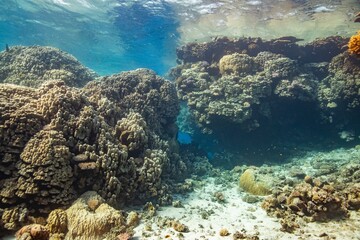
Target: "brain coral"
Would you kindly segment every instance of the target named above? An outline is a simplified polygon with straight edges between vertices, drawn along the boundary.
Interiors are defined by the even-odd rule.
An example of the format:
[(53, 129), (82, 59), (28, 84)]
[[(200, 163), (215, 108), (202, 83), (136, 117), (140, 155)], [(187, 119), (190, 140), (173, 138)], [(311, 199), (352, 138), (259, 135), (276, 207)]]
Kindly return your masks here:
[(0, 216), (6, 220), (0, 222), (0, 228), (16, 229), (19, 223), (26, 223), (27, 218), (20, 214), (3, 215), (21, 207), (32, 214), (47, 213), (56, 208), (68, 205), (82, 193), (88, 190), (96, 190), (107, 203), (122, 204), (135, 198), (142, 201), (155, 196), (160, 198), (164, 192), (162, 181), (177, 165), (180, 160), (176, 155), (175, 146), (176, 129), (173, 128), (178, 109), (178, 103), (174, 85), (146, 70), (139, 70), (108, 77), (101, 82), (92, 82), (82, 89), (78, 89), (67, 86), (64, 81), (48, 81), (37, 89), (0, 83), (0, 197)]
[(5, 83), (12, 83), (26, 86), (39, 87), (44, 81), (53, 80), (63, 80), (68, 85), (77, 87), (85, 85), (88, 82), (94, 79), (97, 75), (87, 68), (81, 65), (73, 56), (58, 49), (50, 47), (32, 46), (30, 47), (16, 46), (11, 48), (7, 51), (0, 52), (0, 82)]
[(235, 53), (230, 55), (226, 55), (221, 58), (219, 62), (219, 69), (221, 74), (227, 74), (246, 75), (254, 71), (254, 60), (249, 55), (245, 54), (244, 54)]

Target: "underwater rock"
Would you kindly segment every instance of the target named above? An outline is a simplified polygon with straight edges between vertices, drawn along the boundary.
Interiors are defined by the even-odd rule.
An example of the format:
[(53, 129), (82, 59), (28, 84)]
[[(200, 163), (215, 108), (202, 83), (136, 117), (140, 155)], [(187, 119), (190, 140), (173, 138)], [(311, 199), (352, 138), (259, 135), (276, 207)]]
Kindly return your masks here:
[(71, 55), (58, 49), (52, 47), (32, 46), (28, 47), (20, 46), (15, 46), (6, 51), (0, 52), (0, 83), (9, 83), (38, 88), (43, 82), (51, 80), (60, 80), (64, 81), (66, 85), (70, 86), (79, 87), (83, 86), (88, 82), (96, 78), (97, 76), (94, 72), (85, 67)]
[[(160, 77), (156, 76), (154, 72), (145, 70), (138, 70), (133, 72), (120, 74), (115, 77), (108, 77), (108, 81), (91, 83), (81, 90), (67, 86), (63, 81), (48, 81), (37, 89), (0, 83), (0, 176), (0, 218), (7, 218), (7, 211), (12, 211), (21, 206), (32, 213), (23, 217), (17, 214), (0, 226), (9, 230), (15, 230), (28, 221), (28, 217), (48, 213), (57, 208), (67, 206), (78, 197), (80, 193), (90, 190), (96, 191), (110, 204), (118, 206), (135, 199), (140, 203), (151, 197), (157, 199), (168, 198), (167, 192), (172, 188), (167, 187), (166, 179), (172, 179), (176, 171), (178, 179), (182, 177), (178, 170), (186, 172), (186, 166), (177, 153), (176, 132), (173, 128), (178, 110), (178, 103), (174, 85)], [(98, 207), (94, 201), (91, 205), (92, 211), (96, 211)]]

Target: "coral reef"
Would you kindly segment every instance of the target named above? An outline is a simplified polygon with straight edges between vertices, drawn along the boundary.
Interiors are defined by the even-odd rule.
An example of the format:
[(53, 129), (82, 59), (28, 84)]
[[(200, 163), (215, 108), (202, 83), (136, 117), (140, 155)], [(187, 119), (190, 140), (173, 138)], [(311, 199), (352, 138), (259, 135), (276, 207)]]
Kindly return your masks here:
[(352, 187), (345, 189), (338, 188), (332, 184), (322, 182), (318, 179), (307, 178), (306, 181), (297, 185), (292, 189), (284, 187), (282, 191), (275, 192), (274, 195), (268, 198), (263, 202), (262, 207), (271, 215), (281, 218), (282, 229), (285, 231), (291, 232), (298, 228), (297, 218), (304, 218), (308, 221), (327, 221), (333, 219), (341, 219), (349, 217), (349, 202), (353, 201), (356, 205), (359, 198), (359, 189)]
[(251, 74), (254, 69), (253, 64), (254, 66), (254, 61), (249, 55), (245, 54), (233, 53), (235, 54), (227, 55), (223, 56), (219, 61), (219, 68), (220, 74), (224, 75), (227, 74), (241, 75), (239, 76), (244, 75)]
[(318, 97), (323, 114), (329, 123), (338, 124), (344, 124), (358, 121), (357, 117), (360, 107), (360, 92), (359, 94), (360, 86), (360, 59), (357, 58), (346, 53), (342, 53), (333, 58), (329, 65), (329, 74), (319, 85)]
[[(59, 209), (54, 210), (49, 214), (46, 225), (35, 224), (27, 225), (21, 228), (16, 234), (17, 239), (40, 240), (45, 240), (49, 239), (53, 240), (57, 239), (61, 240), (88, 239), (104, 239), (104, 237), (110, 239), (116, 239), (117, 236), (124, 234), (127, 229), (124, 218), (121, 212), (113, 208), (109, 205), (94, 191), (89, 191), (80, 196), (66, 211)], [(97, 201), (96, 208), (91, 204)], [(138, 223), (133, 223), (132, 227), (136, 226)]]
[(68, 232), (68, 217), (65, 211), (61, 209), (54, 209), (49, 215), (47, 219), (47, 223), (45, 227), (47, 228), (51, 236), (58, 236), (62, 238), (64, 238), (66, 233)]
[[(272, 52), (278, 54), (282, 54), (292, 59), (301, 59), (301, 61), (310, 62), (322, 62), (331, 60), (331, 58), (342, 52), (342, 47), (347, 44), (348, 39), (338, 36), (333, 36), (322, 39), (318, 39), (310, 43), (303, 45), (298, 45), (296, 39), (286, 38), (281, 38), (269, 40), (264, 40), (260, 38), (242, 38), (230, 39), (226, 37), (218, 37), (209, 42), (199, 42), (186, 44), (177, 49), (177, 57), (183, 64), (204, 61), (208, 62), (210, 64), (217, 63), (224, 55), (228, 55), (234, 53), (240, 53), (247, 54), (251, 56), (256, 56), (258, 53), (266, 51)], [(328, 49), (332, 49), (332, 51), (328, 51)]]
[[(24, 224), (31, 223), (30, 217), (48, 214), (54, 209), (70, 205), (81, 193), (91, 190), (98, 192), (105, 201), (113, 206), (120, 206), (128, 201), (143, 202), (150, 198), (169, 201), (167, 180), (177, 172), (177, 177), (181, 179), (181, 172), (186, 173), (186, 166), (177, 153), (175, 120), (179, 106), (174, 85), (157, 76), (151, 71), (142, 69), (108, 77), (98, 82), (91, 82), (81, 90), (67, 86), (64, 81), (48, 81), (37, 89), (20, 86), (4, 84), (0, 84), (0, 197), (0, 214), (1, 218), (0, 229), (15, 230)], [(89, 211), (96, 212), (101, 202), (95, 199), (88, 203)], [(65, 221), (59, 212), (50, 218), (59, 223)], [(48, 229), (52, 232), (59, 228), (51, 225)]]
[(360, 31), (355, 35), (351, 36), (351, 37), (348, 43), (348, 49), (349, 53), (357, 55), (360, 55)]
[(316, 101), (318, 80), (311, 71), (299, 72), (296, 61), (281, 55), (268, 52), (261, 52), (255, 58), (245, 54), (236, 53), (229, 55), (225, 55), (219, 62), (219, 68), (215, 71), (216, 64), (210, 65), (204, 62), (183, 65), (173, 70), (173, 75), (176, 76), (176, 83), (180, 98), (186, 101), (196, 121), (203, 131), (210, 133), (214, 130), (219, 122), (226, 122), (239, 126), (246, 131), (251, 131), (261, 126), (262, 122), (271, 120), (272, 114), (272, 108), (276, 109), (277, 102), (286, 100), (304, 102), (312, 102)]
[[(188, 111), (184, 111), (178, 121), (181, 129), (196, 136), (200, 132), (210, 134), (221, 143), (218, 148), (227, 150), (246, 149), (250, 152), (268, 151), (274, 145), (287, 145), (282, 149), (292, 149), (287, 146), (293, 142), (302, 143), (304, 147), (307, 142), (320, 142), (319, 139), (343, 137), (340, 133), (346, 131), (356, 136), (360, 130), (359, 119), (359, 73), (360, 59), (348, 53), (343, 47), (347, 43), (348, 39), (340, 37), (330, 37), (313, 41), (304, 45), (297, 44), (297, 39), (290, 37), (279, 38), (267, 41), (259, 38), (242, 38), (236, 39), (216, 38), (206, 43), (190, 43), (177, 49), (179, 65), (171, 70), (170, 76), (175, 80), (179, 98), (187, 103)], [(286, 155), (277, 153), (280, 148), (274, 148), (274, 159)], [(340, 139), (332, 144), (344, 144)], [(192, 124), (180, 122), (191, 119)], [(344, 139), (350, 141), (357, 139), (353, 137)]]
[(0, 52), (0, 83), (9, 83), (33, 87), (39, 87), (43, 82), (51, 80), (63, 80), (68, 86), (81, 87), (98, 76), (92, 71), (81, 65), (73, 56), (58, 49), (50, 47), (33, 46), (29, 47), (19, 46), (13, 46), (6, 51)]

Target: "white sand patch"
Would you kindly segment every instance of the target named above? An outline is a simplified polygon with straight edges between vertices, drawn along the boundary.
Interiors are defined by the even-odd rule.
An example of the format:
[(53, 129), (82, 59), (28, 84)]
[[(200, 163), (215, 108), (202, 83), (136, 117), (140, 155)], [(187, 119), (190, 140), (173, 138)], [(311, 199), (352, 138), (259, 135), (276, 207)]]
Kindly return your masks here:
[[(183, 234), (183, 236), (171, 228), (165, 227), (158, 227), (156, 223), (150, 221), (155, 221), (156, 217), (152, 220), (147, 220), (139, 225), (136, 229), (135, 239), (187, 239), (191, 240), (200, 239), (207, 239), (211, 240), (222, 239), (233, 239), (233, 234), (237, 231), (243, 231), (250, 235), (257, 235), (261, 239), (267, 239), (271, 240), (280, 239), (325, 239), (320, 235), (325, 233), (332, 238), (347, 240), (354, 239), (360, 239), (360, 231), (357, 226), (360, 226), (360, 213), (352, 212), (350, 219), (338, 222), (320, 223), (303, 223), (300, 229), (293, 234), (280, 231), (281, 226), (278, 219), (268, 216), (265, 211), (260, 207), (261, 203), (250, 204), (245, 202), (241, 199), (244, 193), (239, 191), (238, 187), (235, 184), (230, 187), (226, 188), (222, 185), (216, 184), (213, 178), (208, 178), (203, 187), (196, 190), (187, 197), (179, 197), (183, 205), (183, 208), (167, 207), (162, 207), (157, 213), (157, 217), (174, 218), (189, 227), (189, 232)], [(218, 191), (222, 192), (225, 197), (225, 203), (221, 203), (214, 200), (213, 194)], [(220, 237), (219, 232), (221, 228), (225, 228), (229, 231), (230, 235), (225, 237)], [(152, 231), (144, 231), (145, 224), (151, 224)]]

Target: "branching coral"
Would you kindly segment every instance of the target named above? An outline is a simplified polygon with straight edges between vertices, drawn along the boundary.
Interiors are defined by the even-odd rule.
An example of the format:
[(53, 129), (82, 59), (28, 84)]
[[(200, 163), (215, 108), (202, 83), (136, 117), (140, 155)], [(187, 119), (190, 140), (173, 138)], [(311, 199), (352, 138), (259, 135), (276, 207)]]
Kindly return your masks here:
[(348, 44), (348, 51), (352, 54), (359, 55), (360, 57), (360, 32), (359, 30), (357, 34), (352, 36), (349, 41)]

